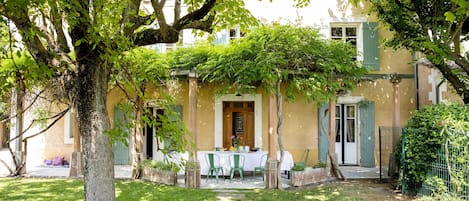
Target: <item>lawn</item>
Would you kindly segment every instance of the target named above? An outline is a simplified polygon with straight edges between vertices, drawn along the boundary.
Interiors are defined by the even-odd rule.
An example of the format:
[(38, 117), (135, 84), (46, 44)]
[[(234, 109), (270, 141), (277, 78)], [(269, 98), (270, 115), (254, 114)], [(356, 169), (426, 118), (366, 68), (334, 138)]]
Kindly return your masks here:
[[(19, 179), (13, 178), (0, 178), (0, 200), (44, 200), (51, 201), (55, 200), (59, 201), (68, 201), (83, 200), (83, 181), (78, 179), (39, 179), (23, 178)], [(156, 200), (160, 201), (171, 200), (217, 200), (216, 193), (209, 190), (194, 189), (157, 185), (149, 182), (137, 181), (130, 181), (118, 180), (116, 183), (116, 196), (117, 200), (127, 201), (132, 200)]]
[[(284, 190), (267, 190), (263, 189), (239, 190), (234, 190), (235, 200), (293, 200), (297, 201), (304, 200), (402, 200), (395, 194), (391, 193), (386, 184), (355, 182), (334, 182), (324, 185), (319, 185), (303, 188)], [(72, 201), (79, 200), (83, 200), (83, 181), (78, 179), (55, 179), (21, 178), (0, 178), (0, 200), (68, 200)], [(160, 185), (149, 182), (137, 181), (117, 180), (116, 185), (116, 196), (117, 200), (156, 200), (161, 201), (172, 200), (227, 200), (230, 196), (224, 198), (223, 193), (205, 189), (192, 189), (170, 186)]]

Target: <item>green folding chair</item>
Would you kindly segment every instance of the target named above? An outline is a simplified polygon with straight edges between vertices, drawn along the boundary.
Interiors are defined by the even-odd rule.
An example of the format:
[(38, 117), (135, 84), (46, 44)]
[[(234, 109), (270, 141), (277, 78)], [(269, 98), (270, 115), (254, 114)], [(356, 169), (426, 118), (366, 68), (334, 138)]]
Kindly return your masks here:
[(207, 180), (212, 176), (214, 176), (215, 177), (217, 182), (218, 182), (218, 178), (220, 171), (222, 174), (221, 173), (222, 177), (224, 175), (223, 168), (220, 164), (220, 158), (217, 154), (209, 153), (205, 155), (207, 163), (208, 163), (208, 169), (207, 176)]
[(242, 179), (244, 180), (243, 174), (244, 172), (244, 163), (245, 157), (242, 155), (238, 154), (234, 154), (230, 156), (230, 167), (231, 165), (230, 172), (230, 179), (233, 179), (234, 175), (235, 172), (238, 171), (241, 178)]
[(254, 168), (253, 176), (255, 176), (258, 171), (261, 175), (264, 182), (265, 165), (267, 160), (267, 154), (263, 154), (261, 157), (259, 166)]

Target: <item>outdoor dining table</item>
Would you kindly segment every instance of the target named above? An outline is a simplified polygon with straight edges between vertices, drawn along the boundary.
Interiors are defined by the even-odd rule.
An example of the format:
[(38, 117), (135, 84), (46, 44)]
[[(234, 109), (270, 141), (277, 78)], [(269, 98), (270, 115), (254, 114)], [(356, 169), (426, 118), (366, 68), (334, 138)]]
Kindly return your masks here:
[[(220, 158), (220, 164), (223, 168), (223, 172), (226, 177), (230, 174), (230, 166), (229, 157), (234, 154), (239, 154), (245, 157), (244, 167), (244, 171), (254, 171), (255, 167), (259, 167), (260, 165), (261, 156), (268, 153), (265, 151), (247, 152), (227, 151), (197, 151), (197, 157), (200, 163), (200, 175), (206, 175), (208, 171), (209, 166), (206, 160), (206, 154), (211, 153), (217, 154)], [(284, 151), (284, 157), (280, 169), (283, 171), (290, 171), (294, 164), (292, 156), (288, 151)], [(277, 152), (277, 158), (280, 159), (280, 152)]]

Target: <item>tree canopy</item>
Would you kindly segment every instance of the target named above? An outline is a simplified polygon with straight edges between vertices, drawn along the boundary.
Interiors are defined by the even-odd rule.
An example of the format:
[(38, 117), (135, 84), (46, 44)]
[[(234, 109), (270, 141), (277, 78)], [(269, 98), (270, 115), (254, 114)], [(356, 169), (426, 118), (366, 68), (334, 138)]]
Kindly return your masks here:
[[(191, 0), (186, 2), (184, 7), (179, 0), (171, 1), (172, 5), (167, 6), (167, 0), (153, 0), (149, 1), (137, 0), (92, 0), (88, 1), (72, 0), (0, 0), (0, 21), (7, 22), (9, 29), (14, 31), (20, 38), (18, 47), (27, 50), (37, 64), (47, 68), (58, 82), (62, 84), (57, 90), (63, 89), (73, 108), (77, 109), (84, 162), (85, 200), (115, 200), (113, 157), (109, 136), (104, 133), (109, 130), (110, 124), (106, 107), (106, 95), (111, 74), (113, 73), (113, 62), (118, 60), (120, 54), (135, 47), (159, 43), (174, 43), (178, 41), (182, 29), (192, 29), (210, 32), (224, 28), (228, 25), (238, 25), (244, 28), (256, 24), (256, 20), (244, 6), (243, 1), (231, 0)], [(145, 11), (140, 9), (146, 7)]]
[[(416, 1), (381, 1), (365, 0), (370, 6), (370, 11), (376, 14), (379, 19), (386, 24), (389, 29), (394, 32), (393, 37), (386, 41), (386, 45), (396, 48), (406, 48), (415, 52), (421, 52), (436, 67), (451, 84), (467, 105), (469, 102), (469, 55), (463, 44), (469, 40), (468, 12), (469, 4), (463, 0), (446, 0), (434, 1), (430, 0)], [(360, 0), (353, 0), (357, 4)]]

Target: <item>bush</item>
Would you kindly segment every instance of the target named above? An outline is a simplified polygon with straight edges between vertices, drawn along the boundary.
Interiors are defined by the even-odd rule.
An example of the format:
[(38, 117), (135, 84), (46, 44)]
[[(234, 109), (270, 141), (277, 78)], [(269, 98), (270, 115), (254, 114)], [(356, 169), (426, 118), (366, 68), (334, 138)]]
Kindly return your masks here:
[(295, 163), (291, 170), (294, 171), (304, 171), (306, 167), (306, 164), (302, 163)]
[(318, 163), (312, 166), (312, 168), (326, 168), (327, 166), (326, 162), (322, 161), (319, 161)]
[(142, 167), (153, 168), (160, 170), (176, 172), (178, 172), (180, 168), (175, 164), (171, 163), (166, 163), (162, 161), (158, 161), (147, 159), (143, 161), (142, 161), (141, 165)]
[[(447, 138), (447, 132), (441, 132), (444, 126), (450, 121), (456, 121), (469, 122), (469, 107), (465, 105), (452, 104), (450, 105), (441, 104), (439, 105), (431, 105), (423, 108), (415, 113), (409, 120), (404, 128), (405, 138), (405, 160), (406, 166), (405, 179), (411, 183), (419, 185), (424, 181), (428, 170), (429, 170), (429, 164), (436, 159), (438, 151), (444, 143)], [(396, 153), (400, 149), (395, 149)], [(400, 156), (399, 152), (395, 154)]]

